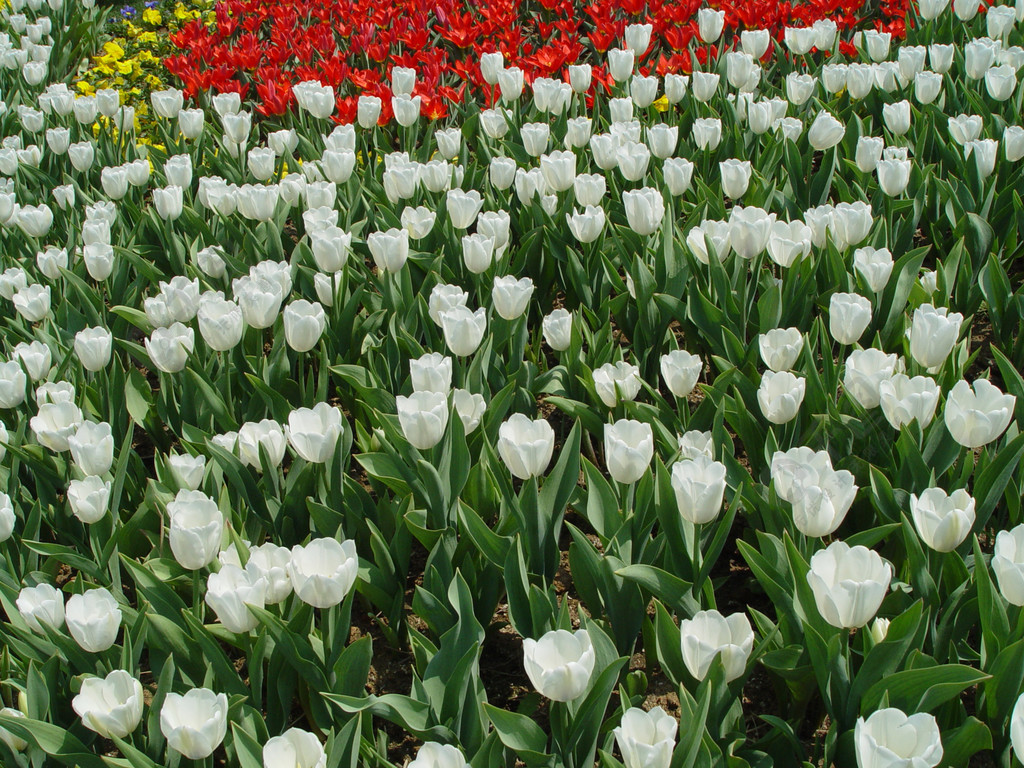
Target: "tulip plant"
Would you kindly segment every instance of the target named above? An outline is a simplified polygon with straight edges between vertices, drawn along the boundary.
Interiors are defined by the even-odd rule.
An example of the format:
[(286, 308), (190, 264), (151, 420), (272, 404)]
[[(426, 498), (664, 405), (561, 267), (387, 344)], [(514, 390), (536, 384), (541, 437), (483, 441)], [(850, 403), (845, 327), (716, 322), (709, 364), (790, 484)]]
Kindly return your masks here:
[(0, 17), (0, 766), (216, 767), (627, 768), (1021, 765), (1024, 758), (1024, 135), (1024, 6), (941, 0), (873, 4), (675, 3), (630, 0), (400, 3), (221, 0), (203, 11), (176, 7), (164, 74), (179, 87), (140, 92), (73, 87), (81, 73), (116, 60), (105, 37), (116, 9), (73, 0), (8, 0)]

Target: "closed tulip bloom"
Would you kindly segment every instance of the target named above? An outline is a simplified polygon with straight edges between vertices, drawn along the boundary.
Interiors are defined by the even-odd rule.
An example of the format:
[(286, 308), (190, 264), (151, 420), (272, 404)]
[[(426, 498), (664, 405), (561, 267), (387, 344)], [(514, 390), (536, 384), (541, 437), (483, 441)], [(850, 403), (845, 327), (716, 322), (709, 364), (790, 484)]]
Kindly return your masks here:
[[(48, 346), (38, 341), (27, 343), (22, 342), (15, 346), (13, 357), (19, 361), (34, 383), (47, 375), (51, 367), (51, 353)], [(25, 379), (21, 379), (23, 388)]]
[(608, 472), (616, 482), (630, 484), (640, 480), (650, 463), (654, 450), (653, 433), (650, 425), (634, 420), (623, 419), (611, 424), (605, 424), (604, 439), (605, 456)]
[(925, 490), (920, 497), (912, 493), (910, 497), (911, 513), (916, 527), (921, 538), (928, 547), (940, 552), (950, 552), (960, 545), (970, 532), (975, 520), (975, 500), (963, 489), (958, 489), (948, 496), (942, 488), (934, 487)]
[(299, 408), (290, 412), (285, 432), (289, 444), (295, 453), (305, 460), (312, 463), (328, 463), (332, 458), (343, 430), (343, 416), (341, 410), (322, 401), (311, 408)]
[(145, 341), (145, 347), (150, 359), (156, 368), (166, 373), (175, 373), (183, 370), (188, 360), (188, 356), (194, 349), (194, 331), (178, 322), (174, 322), (169, 328), (157, 328)]
[[(1012, 529), (997, 532), (990, 566), (995, 576), (1000, 593), (1011, 605), (1024, 606), (1024, 525), (1019, 525)], [(1022, 745), (1015, 744), (1015, 749)]]
[(265, 604), (270, 605), (279, 603), (288, 597), (293, 590), (289, 573), (292, 556), (291, 550), (286, 547), (279, 546), (271, 542), (267, 542), (250, 550), (250, 556), (245, 568), (257, 577), (262, 579), (266, 583)]
[(523, 640), (524, 666), (528, 676), (537, 691), (551, 700), (564, 702), (576, 700), (586, 691), (594, 670), (595, 654), (589, 633), (582, 629), (574, 632), (559, 630), (547, 632), (538, 640), (527, 638)]
[(915, 93), (915, 97), (920, 104), (925, 105), (933, 103), (941, 93), (943, 81), (942, 77), (939, 73), (926, 71), (917, 73), (914, 78)]
[(70, 634), (79, 646), (87, 652), (94, 653), (105, 651), (113, 645), (116, 640), (122, 617), (120, 609), (112, 594), (103, 587), (71, 596), (67, 602), (65, 610), (67, 626)]
[(562, 192), (572, 188), (576, 177), (576, 158), (573, 152), (566, 150), (540, 155), (540, 169), (548, 188), (555, 192)]
[(82, 422), (74, 434), (68, 438), (68, 443), (74, 462), (85, 475), (102, 475), (109, 471), (113, 461), (114, 444), (110, 424), (105, 423)]
[(375, 263), (379, 270), (385, 270), (389, 272), (398, 272), (404, 266), (409, 254), (409, 235), (406, 230), (390, 229), (383, 232), (373, 232), (367, 238), (367, 243)]
[(468, 300), (468, 294), (458, 286), (438, 282), (432, 289), (428, 301), (428, 315), (436, 325), (441, 326), (441, 314), (458, 306), (465, 306)]
[(994, 171), (998, 153), (998, 142), (991, 139), (984, 139), (967, 143), (964, 147), (965, 159), (969, 160), (972, 156), (974, 157), (980, 174), (982, 178), (988, 178)]
[(318, 302), (309, 302), (300, 298), (286, 306), (283, 313), (285, 337), (289, 347), (300, 353), (309, 351), (316, 346), (326, 327), (326, 316), (322, 307)]
[(542, 319), (542, 330), (545, 342), (554, 350), (559, 352), (567, 350), (571, 344), (572, 334), (573, 314), (562, 307), (554, 310)]
[(217, 557), (220, 547), (224, 523), (224, 516), (213, 499), (198, 491), (179, 490), (174, 501), (168, 503), (167, 509), (170, 520), (170, 545), (175, 558), (182, 567), (191, 570), (198, 570), (205, 567)]
[(992, 67), (985, 72), (984, 78), (987, 92), (994, 99), (998, 101), (1006, 101), (1012, 96), (1017, 86), (1016, 71), (1009, 63)]
[(689, 458), (684, 458), (674, 464), (672, 469), (671, 482), (681, 516), (693, 524), (705, 524), (715, 519), (721, 511), (726, 485), (726, 470), (725, 465), (714, 460), (702, 451)]
[(165, 188), (157, 188), (152, 190), (153, 200), (154, 206), (160, 218), (166, 221), (173, 221), (181, 216), (183, 209), (183, 192), (181, 187), (175, 186), (169, 186)]
[(409, 206), (403, 210), (401, 216), (402, 228), (407, 231), (411, 239), (418, 240), (425, 238), (432, 230), (436, 221), (436, 213), (423, 206), (415, 208)]
[(663, 172), (666, 185), (670, 194), (674, 196), (684, 195), (691, 186), (694, 168), (693, 163), (685, 158), (670, 158), (666, 159), (663, 165)]
[(638, 142), (628, 141), (620, 146), (617, 155), (618, 168), (624, 178), (630, 181), (640, 181), (646, 175), (651, 155), (650, 151), (646, 145)]
[(692, 126), (692, 133), (694, 141), (698, 148), (713, 151), (717, 148), (721, 140), (722, 132), (722, 127), (721, 120), (717, 118), (696, 118)]
[(333, 272), (343, 269), (351, 252), (351, 234), (334, 225), (310, 232), (310, 243), (313, 256), (318, 268), (325, 272)]
[[(13, 734), (5, 728), (0, 727), (0, 741), (7, 745), (13, 752), (24, 752), (28, 747), (28, 742)], [(0, 714), (10, 717), (23, 718), (27, 716), (21, 711), (12, 707), (1, 707)]]
[(955, 117), (951, 117), (947, 119), (947, 125), (950, 138), (962, 145), (964, 145), (979, 138), (983, 127), (982, 118), (976, 115), (966, 115), (962, 114)]
[(858, 768), (895, 768), (902, 766), (917, 768), (933, 768), (941, 762), (943, 754), (940, 731), (935, 717), (927, 713), (917, 713), (909, 716), (897, 708), (887, 708), (874, 711), (866, 720), (862, 717), (856, 721), (854, 737)]
[(0, 543), (9, 539), (12, 535), (17, 522), (17, 518), (10, 497), (5, 492), (0, 492)]
[(804, 340), (798, 328), (777, 328), (758, 336), (758, 344), (761, 358), (770, 370), (778, 372), (792, 369), (796, 363), (803, 348)]
[(12, 302), (17, 313), (32, 323), (41, 321), (49, 314), (51, 305), (51, 288), (47, 285), (34, 284), (24, 287), (13, 295)]
[(637, 190), (623, 191), (622, 196), (628, 223), (631, 229), (636, 233), (642, 236), (653, 234), (660, 228), (665, 212), (664, 200), (661, 193), (657, 188), (645, 187)]
[(613, 364), (609, 363), (594, 370), (592, 375), (594, 387), (598, 396), (608, 408), (614, 408), (619, 402), (635, 400), (641, 385), (638, 367), (622, 361)]
[(787, 494), (792, 505), (794, 524), (803, 535), (816, 538), (831, 535), (843, 522), (855, 498), (857, 490), (853, 475), (847, 470), (833, 470), (830, 464), (814, 462), (796, 470)]
[(911, 355), (919, 364), (927, 368), (935, 368), (942, 365), (950, 353), (958, 338), (963, 318), (961, 313), (951, 313), (945, 308), (936, 308), (930, 304), (923, 304), (915, 310), (909, 334)]
[(30, 630), (39, 634), (45, 634), (44, 625), (59, 631), (64, 624), (65, 618), (65, 609), (63, 593), (50, 584), (43, 583), (33, 587), (26, 587), (21, 590), (15, 602), (20, 615)]
[(451, 390), (452, 378), (452, 359), (434, 351), (419, 358), (410, 360), (410, 369), (413, 391), (428, 391), (446, 394)]
[(224, 693), (216, 694), (207, 688), (195, 688), (182, 695), (172, 692), (166, 694), (160, 714), (161, 732), (167, 740), (168, 746), (191, 760), (201, 760), (211, 755), (224, 739), (227, 729), (228, 699)]
[(289, 572), (294, 592), (299, 599), (315, 608), (328, 608), (341, 603), (355, 584), (358, 573), (358, 559), (355, 544), (352, 540), (338, 541), (332, 538), (317, 538), (303, 546), (296, 546), (292, 548)]
[(603, 209), (593, 206), (587, 206), (585, 210), (581, 213), (574, 208), (571, 214), (565, 214), (568, 227), (573, 236), (581, 243), (586, 244), (596, 241), (603, 231), (606, 219)]
[(396, 400), (399, 421), (404, 435), (411, 445), (420, 450), (428, 450), (437, 444), (443, 437), (449, 416), (449, 412), (447, 394), (443, 393), (420, 391), (408, 397), (399, 396)]
[(447, 211), (452, 225), (455, 229), (464, 230), (474, 223), (481, 209), (483, 202), (480, 193), (476, 190), (464, 191), (460, 189), (452, 189), (447, 192), (446, 203)]
[(633, 50), (613, 48), (607, 51), (608, 67), (608, 71), (615, 82), (624, 82), (632, 76), (635, 62), (635, 55)]
[(80, 691), (72, 700), (72, 707), (85, 726), (104, 738), (116, 737), (124, 739), (136, 729), (141, 721), (144, 705), (144, 695), (141, 683), (124, 669), (112, 670), (105, 678), (90, 677), (83, 680)]
[(465, 434), (469, 434), (477, 428), (486, 410), (486, 402), (482, 395), (463, 389), (454, 389), (453, 394), (453, 405), (456, 412), (462, 421)]
[(502, 276), (494, 279), (491, 295), (495, 311), (504, 319), (511, 321), (522, 315), (526, 310), (534, 290), (533, 281), (529, 278), (522, 278), (518, 280), (511, 276)]
[(867, 237), (874, 222), (870, 204), (863, 201), (859, 201), (852, 203), (840, 203), (835, 206), (832, 212), (831, 223), (831, 232), (838, 249), (843, 250), (850, 246), (859, 244)]
[(736, 613), (726, 616), (715, 610), (698, 611), (692, 618), (680, 621), (681, 648), (684, 662), (691, 675), (698, 680), (704, 680), (715, 658), (720, 658), (725, 671), (725, 682), (741, 678), (745, 671), (746, 665), (753, 648), (754, 634), (748, 618), (743, 613)]
[(768, 371), (763, 376), (757, 393), (759, 405), (762, 413), (769, 422), (776, 424), (784, 424), (795, 418), (803, 401), (806, 389), (806, 380), (796, 376), (787, 371), (778, 372)]
[(258, 422), (246, 422), (238, 430), (238, 451), (241, 461), (245, 464), (252, 467), (258, 472), (263, 472), (263, 465), (261, 453), (265, 453), (270, 467), (279, 467), (283, 460), (288, 441), (283, 426), (272, 419), (264, 419)]
[(806, 74), (802, 74), (794, 72), (787, 75), (785, 82), (786, 90), (786, 97), (788, 101), (796, 106), (801, 106), (808, 101), (814, 91), (817, 81), (812, 75)]
[(578, 174), (573, 183), (574, 196), (577, 203), (585, 208), (589, 206), (599, 206), (606, 194), (607, 184), (605, 177), (599, 174)]
[(994, 385), (986, 379), (977, 379), (972, 386), (963, 380), (957, 382), (948, 393), (944, 413), (944, 420), (947, 428), (957, 443), (971, 449), (983, 446), (997, 439), (1006, 429), (1012, 418), (1016, 399), (1014, 395), (1004, 394)]
[(532, 420), (523, 414), (515, 414), (499, 426), (498, 452), (504, 462), (515, 477), (525, 480), (542, 475), (551, 461), (555, 439), (554, 431), (548, 422), (542, 419)]
[(748, 190), (752, 173), (752, 167), (750, 161), (741, 161), (737, 159), (728, 159), (719, 163), (720, 176), (724, 195), (732, 199), (737, 199), (743, 196)]
[(234, 348), (241, 340), (245, 325), (242, 311), (238, 304), (216, 295), (208, 297), (204, 296), (199, 305), (198, 317), (200, 333), (204, 340), (214, 351), (223, 352)]
[(809, 53), (816, 44), (818, 40), (818, 35), (816, 30), (811, 27), (807, 28), (784, 27), (784, 41), (786, 45), (793, 54), (802, 55)]
[(853, 344), (862, 336), (871, 319), (871, 303), (865, 298), (856, 294), (844, 293), (834, 293), (830, 299), (829, 312), (829, 325), (831, 334), (835, 340), (841, 344)]
[(486, 313), (483, 308), (479, 308), (474, 312), (464, 305), (458, 305), (440, 313), (441, 324), (447, 347), (455, 356), (464, 357), (469, 355), (477, 350), (483, 338), (487, 324)]
[(845, 125), (825, 110), (818, 113), (808, 131), (808, 141), (815, 150), (822, 151), (835, 147), (843, 138), (845, 134)]
[(37, 441), (41, 445), (49, 450), (59, 453), (70, 450), (69, 439), (74, 436), (83, 421), (82, 411), (72, 402), (47, 402), (40, 406), (36, 416), (32, 417), (30, 421), (30, 427)]
[(167, 464), (178, 486), (186, 490), (197, 490), (201, 485), (206, 465), (206, 457), (202, 455), (192, 456), (185, 454), (170, 454), (167, 458)]
[(862, 546), (851, 547), (844, 542), (838, 540), (812, 556), (807, 576), (819, 613), (833, 627), (852, 629), (866, 625), (876, 614), (887, 591), (892, 577), (892, 567), (874, 551)]
[(881, 137), (861, 136), (858, 140), (855, 157), (857, 166), (859, 170), (865, 173), (870, 173), (874, 172), (881, 158), (884, 145), (884, 141)]
[(678, 143), (679, 126), (670, 126), (660, 123), (646, 128), (646, 140), (652, 154), (656, 157), (663, 160), (668, 158), (673, 154)]
[(933, 419), (940, 392), (938, 385), (932, 379), (922, 376), (910, 378), (903, 374), (898, 373), (879, 384), (879, 398), (883, 413), (893, 428), (898, 429), (916, 419), (923, 430)]
[(897, 354), (887, 354), (875, 348), (852, 351), (846, 361), (843, 383), (844, 388), (853, 400), (866, 409), (878, 407), (880, 403), (880, 387), (882, 382), (891, 378), (896, 371), (898, 360)]
[(725, 16), (725, 10), (715, 10), (708, 8), (700, 8), (697, 13), (698, 31), (701, 41), (710, 44), (716, 42), (721, 35), (724, 28)]
[(659, 705), (647, 712), (640, 708), (632, 707), (623, 714), (619, 726), (612, 730), (626, 768), (669, 768), (675, 746), (678, 724), (675, 718), (667, 714)]
[(1002, 140), (1005, 158), (1009, 162), (1015, 162), (1024, 158), (1024, 128), (1017, 126), (1007, 126), (1004, 131)]
[(111, 489), (111, 483), (97, 476), (88, 476), (80, 480), (72, 480), (69, 484), (67, 495), (72, 512), (80, 521), (86, 524), (94, 524), (104, 517), (108, 510), (109, 500)]
[(773, 261), (783, 267), (789, 267), (798, 260), (808, 255), (812, 246), (811, 229), (803, 221), (796, 220), (789, 222), (773, 221), (767, 243), (767, 250)]
[(248, 610), (248, 606), (263, 608), (265, 604), (266, 592), (266, 581), (255, 572), (232, 565), (225, 565), (218, 572), (210, 574), (207, 580), (206, 602), (214, 611), (220, 621), (227, 630), (237, 634), (246, 633), (256, 628), (259, 623), (258, 619)]
[(703, 369), (703, 362), (701, 358), (684, 350), (674, 350), (660, 357), (660, 368), (662, 376), (670, 392), (677, 397), (682, 398), (686, 397), (692, 392)]
[(908, 101), (904, 100), (893, 104), (884, 104), (882, 110), (883, 120), (889, 131), (896, 135), (903, 135), (909, 130), (911, 117), (910, 110), (910, 105)]
[(111, 332), (105, 328), (99, 326), (84, 329), (76, 334), (74, 344), (74, 351), (84, 369), (93, 372), (101, 370), (109, 364), (112, 351), (112, 342), (113, 338)]
[(763, 252), (767, 245), (775, 218), (775, 214), (769, 214), (761, 208), (736, 206), (731, 209), (729, 221), (729, 242), (732, 249), (741, 258), (750, 259), (754, 258)]
[(36, 403), (40, 406), (47, 403), (74, 403), (76, 394), (74, 385), (66, 381), (60, 381), (58, 382), (45, 382), (36, 388), (35, 395)]
[(262, 758), (264, 768), (326, 768), (327, 756), (323, 746), (313, 733), (297, 728), (290, 728), (281, 735), (270, 738), (263, 747)]
[(854, 268), (864, 279), (870, 289), (876, 293), (882, 291), (887, 284), (893, 268), (893, 259), (890, 251), (886, 248), (877, 248), (866, 246), (854, 251)]

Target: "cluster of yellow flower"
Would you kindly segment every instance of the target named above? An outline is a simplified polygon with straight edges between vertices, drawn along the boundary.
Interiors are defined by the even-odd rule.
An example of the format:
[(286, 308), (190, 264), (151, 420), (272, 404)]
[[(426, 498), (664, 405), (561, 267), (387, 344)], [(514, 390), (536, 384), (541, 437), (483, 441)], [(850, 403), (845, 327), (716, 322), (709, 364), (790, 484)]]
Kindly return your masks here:
[(113, 17), (106, 32), (109, 37), (103, 44), (100, 51), (80, 73), (74, 87), (85, 96), (101, 89), (112, 88), (121, 91), (123, 103), (135, 107), (135, 127), (141, 143), (148, 143), (152, 120), (149, 93), (170, 87), (170, 77), (163, 65), (163, 58), (176, 52), (168, 37), (185, 22), (205, 17), (212, 6), (211, 0), (188, 0), (173, 2), (162, 0), (148, 0), (140, 11), (128, 4), (122, 7), (119, 14)]

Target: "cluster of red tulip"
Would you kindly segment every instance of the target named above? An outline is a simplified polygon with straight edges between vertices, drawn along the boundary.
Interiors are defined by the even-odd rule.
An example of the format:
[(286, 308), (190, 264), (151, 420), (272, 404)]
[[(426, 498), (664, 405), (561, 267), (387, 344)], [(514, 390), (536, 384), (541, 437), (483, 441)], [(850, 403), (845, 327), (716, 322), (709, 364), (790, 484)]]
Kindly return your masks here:
[[(588, 4), (564, 0), (441, 0), (429, 6), (415, 0), (225, 0), (216, 4), (214, 23), (193, 20), (170, 38), (181, 52), (165, 62), (187, 93), (237, 91), (255, 101), (262, 115), (282, 115), (295, 105), (291, 86), (306, 79), (335, 87), (339, 93), (335, 121), (353, 122), (359, 94), (382, 96), (381, 123), (391, 120), (388, 75), (391, 66), (415, 67), (422, 113), (432, 120), (446, 116), (450, 105), (472, 96), (489, 104), (494, 91), (484, 83), (479, 66), (480, 53), (500, 51), (508, 63), (522, 69), (528, 83), (535, 77), (563, 77), (569, 64), (588, 61), (595, 66), (593, 88), (610, 86), (601, 54), (620, 43), (626, 24), (649, 23), (653, 26), (652, 44), (639, 64), (641, 73), (687, 72), (696, 58), (702, 66), (722, 48), (698, 44), (696, 14), (703, 0), (594, 0)], [(779, 40), (786, 26), (808, 26), (821, 19), (834, 20), (840, 29), (869, 25), (902, 36), (909, 0), (884, 0), (878, 5), (860, 0), (722, 0), (711, 5), (725, 11), (725, 30), (767, 28)], [(856, 56), (855, 48), (846, 42), (836, 52)]]

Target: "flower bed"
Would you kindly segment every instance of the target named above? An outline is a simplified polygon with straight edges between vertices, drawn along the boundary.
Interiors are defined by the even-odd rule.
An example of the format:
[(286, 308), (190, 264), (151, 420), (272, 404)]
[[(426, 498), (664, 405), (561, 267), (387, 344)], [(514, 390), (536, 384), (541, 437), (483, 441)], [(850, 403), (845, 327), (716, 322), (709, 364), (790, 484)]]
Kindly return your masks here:
[(0, 258), (0, 764), (14, 766), (346, 766), (624, 768), (1017, 764), (1024, 749), (1024, 377), (1022, 250), (1021, 8), (928, 1), (915, 6), (494, 4), (488, 6), (234, 3), (123, 9), (15, 1), (1, 19)]

